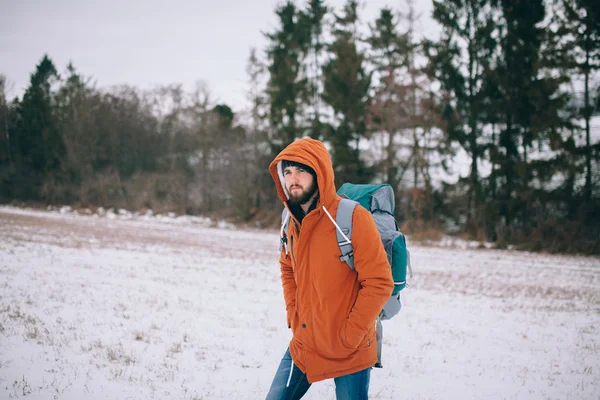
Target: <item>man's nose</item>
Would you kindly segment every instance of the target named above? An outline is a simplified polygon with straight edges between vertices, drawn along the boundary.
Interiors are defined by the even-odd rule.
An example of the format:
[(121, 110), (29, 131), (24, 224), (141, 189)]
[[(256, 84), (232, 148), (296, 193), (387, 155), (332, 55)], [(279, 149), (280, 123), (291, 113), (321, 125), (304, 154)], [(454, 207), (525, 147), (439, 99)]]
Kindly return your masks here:
[(297, 183), (299, 180), (299, 175), (295, 170), (293, 173), (292, 171), (291, 177), (292, 183)]

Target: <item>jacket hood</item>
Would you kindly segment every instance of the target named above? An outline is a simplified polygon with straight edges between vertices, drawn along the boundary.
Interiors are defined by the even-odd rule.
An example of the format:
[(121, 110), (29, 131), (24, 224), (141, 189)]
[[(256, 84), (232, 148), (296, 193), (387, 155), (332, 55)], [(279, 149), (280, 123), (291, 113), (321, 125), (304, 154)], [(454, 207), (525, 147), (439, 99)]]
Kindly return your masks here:
[(322, 142), (309, 138), (303, 138), (292, 143), (279, 153), (271, 163), (269, 167), (269, 171), (275, 182), (279, 197), (284, 204), (288, 201), (289, 195), (285, 187), (282, 166), (282, 160), (288, 160), (298, 162), (306, 165), (312, 168), (316, 172), (319, 194), (321, 203), (328, 206), (337, 196), (335, 188), (333, 165), (329, 154), (326, 148)]

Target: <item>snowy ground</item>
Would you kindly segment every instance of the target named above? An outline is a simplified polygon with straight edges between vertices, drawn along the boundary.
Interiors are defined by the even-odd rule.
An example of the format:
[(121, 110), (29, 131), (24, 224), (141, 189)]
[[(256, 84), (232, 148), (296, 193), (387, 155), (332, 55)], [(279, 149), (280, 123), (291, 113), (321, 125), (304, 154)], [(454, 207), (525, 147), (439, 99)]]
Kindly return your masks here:
[[(206, 220), (167, 218), (110, 213), (100, 216), (80, 216), (67, 212), (47, 212), (0, 207), (0, 399), (263, 399), (291, 335), (286, 325), (277, 261), (277, 234), (210, 227)], [(415, 277), (404, 295), (405, 307), (399, 316), (385, 324), (384, 369), (372, 371), (370, 399), (600, 399), (600, 259), (485, 250), (411, 246)], [(314, 384), (305, 399), (334, 399), (333, 381)]]

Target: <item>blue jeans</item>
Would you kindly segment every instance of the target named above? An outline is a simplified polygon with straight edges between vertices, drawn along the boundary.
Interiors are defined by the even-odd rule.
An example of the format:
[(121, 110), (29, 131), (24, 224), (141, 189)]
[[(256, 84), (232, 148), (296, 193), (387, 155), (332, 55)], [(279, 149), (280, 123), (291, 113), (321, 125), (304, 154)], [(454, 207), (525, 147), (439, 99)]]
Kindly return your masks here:
[[(288, 348), (281, 361), (269, 391), (265, 400), (297, 400), (302, 398), (311, 385), (307, 380), (306, 376), (293, 362)], [(363, 400), (368, 399), (368, 392), (371, 367), (367, 369), (350, 374), (334, 378), (336, 395), (336, 400)]]

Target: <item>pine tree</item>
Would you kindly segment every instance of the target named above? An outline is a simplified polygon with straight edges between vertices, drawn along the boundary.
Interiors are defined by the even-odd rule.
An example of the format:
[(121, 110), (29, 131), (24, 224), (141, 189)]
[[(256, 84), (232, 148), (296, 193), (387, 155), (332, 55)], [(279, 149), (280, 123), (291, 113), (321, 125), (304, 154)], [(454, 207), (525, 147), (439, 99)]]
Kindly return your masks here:
[(350, 0), (345, 4), (342, 16), (336, 16), (336, 24), (334, 30), (334, 42), (329, 45), (330, 59), (323, 69), (324, 83), (323, 100), (330, 105), (334, 113), (333, 124), (326, 137), (332, 145), (332, 153), (337, 183), (348, 181), (361, 182), (368, 182), (372, 176), (372, 172), (360, 157), (359, 141), (366, 135), (366, 120), (371, 100), (369, 93), (371, 86), (371, 73), (366, 71), (366, 63), (365, 56), (358, 48), (357, 44), (359, 40), (357, 26), (359, 22), (357, 1)]
[(46, 54), (40, 61), (30, 79), (30, 85), (26, 90), (18, 109), (19, 119), (19, 125), (17, 129), (17, 141), (19, 149), (19, 154), (21, 161), (35, 172), (46, 176), (60, 167), (61, 158), (64, 153), (64, 144), (56, 128), (56, 122), (53, 115), (52, 92), (52, 85), (58, 80), (58, 73), (53, 63)]
[(585, 158), (585, 182), (584, 197), (587, 202), (592, 198), (592, 159), (593, 147), (591, 136), (590, 122), (596, 107), (595, 103), (600, 102), (600, 95), (594, 100), (594, 94), (590, 86), (590, 82), (596, 72), (600, 70), (600, 14), (598, 3), (584, 0), (561, 0), (559, 4), (562, 12), (558, 14), (565, 18), (558, 21), (559, 27), (557, 34), (563, 40), (562, 47), (564, 51), (568, 52), (573, 62), (572, 66), (575, 73), (583, 77), (584, 91), (583, 105), (580, 111), (580, 116), (584, 119), (585, 145), (583, 151)]
[(321, 101), (323, 89), (321, 64), (325, 47), (323, 40), (323, 23), (328, 10), (323, 0), (309, 0), (306, 9), (300, 13), (301, 24), (309, 31), (310, 41), (305, 51), (304, 61), (308, 84), (307, 88), (309, 91), (308, 108), (309, 120), (309, 134), (312, 138), (321, 139), (323, 134), (324, 128), (322, 120), (322, 113), (323, 113)]
[(302, 96), (308, 93), (306, 87), (307, 83), (306, 78), (301, 76), (301, 69), (303, 56), (310, 40), (310, 31), (306, 29), (305, 25), (298, 25), (298, 12), (293, 2), (288, 1), (275, 10), (278, 17), (280, 26), (276, 32), (266, 35), (270, 42), (267, 52), (269, 65), (268, 69), (270, 76), (267, 91), (270, 103), (269, 116), (271, 135), (271, 143), (274, 153), (278, 152), (301, 135), (301, 128), (299, 122), (299, 105), (303, 103)]
[(387, 136), (386, 152), (383, 167), (386, 182), (390, 184), (396, 194), (401, 179), (402, 179), (410, 161), (404, 160), (403, 165), (399, 165), (399, 140), (404, 132), (409, 127), (409, 103), (407, 89), (399, 80), (399, 74), (402, 72), (406, 73), (407, 59), (407, 46), (406, 37), (397, 32), (397, 22), (390, 8), (383, 8), (371, 29), (371, 35), (368, 40), (371, 47), (371, 55), (370, 60), (374, 65), (379, 80), (371, 108), (372, 130), (379, 131)]
[(532, 174), (530, 158), (534, 143), (543, 139), (544, 132), (538, 124), (544, 120), (536, 120), (536, 115), (545, 110), (538, 102), (540, 92), (546, 92), (543, 96), (549, 96), (556, 88), (552, 89), (540, 78), (541, 50), (543, 38), (541, 23), (544, 19), (545, 9), (541, 0), (522, 2), (515, 0), (502, 0), (500, 4), (502, 13), (499, 24), (499, 32), (501, 51), (497, 64), (500, 87), (503, 96), (504, 128), (500, 133), (499, 144), (504, 150), (505, 160), (498, 171), (506, 179), (501, 191), (500, 200), (503, 208), (501, 213), (505, 218), (506, 225), (510, 226), (515, 223), (523, 227), (528, 226), (533, 202), (533, 194), (531, 184)]
[(431, 77), (441, 83), (443, 107), (441, 114), (445, 124), (445, 130), (449, 140), (460, 145), (470, 158), (471, 169), (468, 181), (467, 224), (471, 230), (477, 229), (481, 223), (480, 208), (482, 200), (479, 166), (483, 158), (487, 140), (483, 131), (483, 105), (485, 101), (485, 93), (482, 88), (486, 79), (486, 71), (484, 67), (491, 57), (494, 47), (494, 41), (491, 34), (494, 30), (495, 24), (491, 8), (487, 0), (443, 0), (434, 2), (433, 18), (442, 25), (442, 36), (437, 43), (426, 41), (425, 46), (429, 59), (428, 71)]

